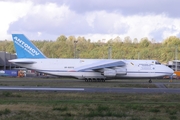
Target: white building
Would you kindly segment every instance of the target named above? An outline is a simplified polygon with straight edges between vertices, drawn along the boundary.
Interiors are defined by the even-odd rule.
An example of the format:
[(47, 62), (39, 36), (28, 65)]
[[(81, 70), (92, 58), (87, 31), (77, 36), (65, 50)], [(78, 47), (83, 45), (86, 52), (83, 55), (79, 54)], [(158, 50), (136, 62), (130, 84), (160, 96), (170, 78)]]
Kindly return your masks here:
[(169, 61), (167, 66), (168, 66), (174, 70), (175, 71), (180, 71), (180, 60), (172, 60), (174, 61)]

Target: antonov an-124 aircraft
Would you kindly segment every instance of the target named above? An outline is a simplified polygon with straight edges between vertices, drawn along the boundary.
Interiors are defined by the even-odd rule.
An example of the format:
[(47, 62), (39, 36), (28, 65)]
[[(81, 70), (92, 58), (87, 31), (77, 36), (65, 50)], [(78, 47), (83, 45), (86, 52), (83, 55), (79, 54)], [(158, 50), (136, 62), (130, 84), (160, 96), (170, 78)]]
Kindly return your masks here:
[(154, 60), (137, 60), (115, 59), (80, 59), (82, 58), (76, 59), (66, 59), (48, 58), (29, 40), (22, 34), (12, 34), (12, 36), (15, 48), (17, 55), (17, 59), (13, 59), (8, 61), (10, 62), (21, 67), (52, 75), (54, 75), (64, 77), (71, 77), (81, 79), (87, 81), (103, 81), (116, 78), (148, 78), (150, 83), (151, 81), (152, 83), (151, 78), (156, 78), (166, 76), (171, 76), (174, 72), (172, 69), (166, 66), (159, 63), (158, 61)]

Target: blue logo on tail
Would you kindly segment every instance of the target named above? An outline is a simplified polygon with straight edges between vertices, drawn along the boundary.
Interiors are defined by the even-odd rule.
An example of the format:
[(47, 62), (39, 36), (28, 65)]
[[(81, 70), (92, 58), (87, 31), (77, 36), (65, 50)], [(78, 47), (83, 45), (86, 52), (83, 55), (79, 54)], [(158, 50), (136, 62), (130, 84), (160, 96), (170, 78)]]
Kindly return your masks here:
[(16, 51), (18, 59), (19, 58), (46, 58), (44, 54), (31, 42), (22, 34), (12, 34), (13, 42), (14, 40), (14, 44)]

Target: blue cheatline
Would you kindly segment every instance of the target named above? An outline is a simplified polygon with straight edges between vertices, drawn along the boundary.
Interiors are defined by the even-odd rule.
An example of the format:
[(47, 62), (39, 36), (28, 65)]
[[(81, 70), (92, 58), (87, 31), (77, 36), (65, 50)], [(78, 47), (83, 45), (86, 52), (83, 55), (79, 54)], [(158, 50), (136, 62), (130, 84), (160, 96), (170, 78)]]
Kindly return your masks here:
[(15, 48), (17, 54), (17, 58), (46, 58), (46, 56), (32, 43), (29, 39), (28, 40), (24, 34), (12, 34), (12, 36)]

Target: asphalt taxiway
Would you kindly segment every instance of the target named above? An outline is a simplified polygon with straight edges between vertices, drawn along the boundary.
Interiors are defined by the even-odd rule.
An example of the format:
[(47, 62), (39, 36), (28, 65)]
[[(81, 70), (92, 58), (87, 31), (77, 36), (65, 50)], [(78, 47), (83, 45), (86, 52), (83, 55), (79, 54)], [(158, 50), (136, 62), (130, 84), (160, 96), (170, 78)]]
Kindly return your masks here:
[(100, 93), (180, 93), (180, 88), (58, 88), (42, 87), (19, 87), (1, 86), (0, 89), (0, 91), (45, 91), (54, 92), (52, 91), (61, 92), (90, 92), (97, 93), (95, 92)]
[[(1, 78), (0, 83), (1, 83), (0, 87), (0, 91), (37, 91), (54, 92), (52, 91), (61, 92), (80, 92), (107, 93), (155, 93), (180, 93), (180, 88), (178, 88), (179, 85), (180, 87), (180, 81), (178, 80), (174, 80), (173, 82), (169, 82), (166, 80), (160, 80), (162, 81), (155, 80), (154, 83), (146, 83), (146, 81), (142, 80), (130, 80), (132, 81), (124, 80), (117, 80), (107, 81), (105, 84), (103, 81), (102, 85), (98, 82), (85, 82), (81, 80), (71, 80), (61, 79), (61, 80), (53, 78), (48, 79), (40, 78), (35, 78), (29, 77), (31, 78), (20, 79), (14, 78), (5, 79), (7, 78)], [(145, 88), (131, 87), (126, 87), (127, 86), (133, 86), (128, 84), (135, 84), (134, 86), (139, 86), (136, 84), (143, 84), (147, 87)], [(150, 88), (152, 87), (147, 88), (149, 86), (147, 84), (153, 84), (157, 87), (155, 88)], [(167, 84), (171, 86), (171, 85), (176, 87), (177, 88), (169, 88), (168, 89)], [(122, 87), (116, 87), (120, 85)], [(57, 86), (56, 84), (61, 84)], [(67, 87), (69, 86), (74, 86), (72, 87)], [(125, 86), (124, 88), (123, 85)]]

